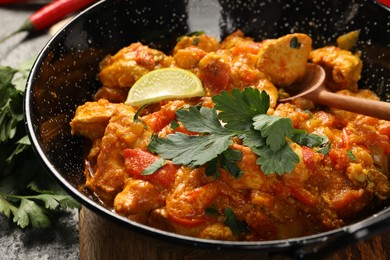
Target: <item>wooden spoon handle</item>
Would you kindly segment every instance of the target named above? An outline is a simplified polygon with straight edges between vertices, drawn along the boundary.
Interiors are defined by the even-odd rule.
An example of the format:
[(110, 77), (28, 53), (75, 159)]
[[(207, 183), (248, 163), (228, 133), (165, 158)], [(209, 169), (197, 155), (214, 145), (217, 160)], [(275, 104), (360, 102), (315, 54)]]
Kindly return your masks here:
[(379, 119), (390, 120), (390, 103), (381, 101), (378, 101), (339, 94), (337, 94), (324, 90), (317, 93), (316, 95), (312, 97), (314, 102), (317, 104), (325, 105), (336, 108), (365, 115), (375, 117)]

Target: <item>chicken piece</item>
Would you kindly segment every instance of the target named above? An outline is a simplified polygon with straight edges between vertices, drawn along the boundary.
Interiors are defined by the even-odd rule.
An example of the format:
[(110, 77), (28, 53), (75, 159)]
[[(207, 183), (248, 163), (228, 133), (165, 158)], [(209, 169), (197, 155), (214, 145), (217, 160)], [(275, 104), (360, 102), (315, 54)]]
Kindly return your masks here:
[(123, 190), (125, 180), (127, 177), (124, 164), (123, 155), (123, 150), (127, 148), (133, 148), (139, 143), (143, 143), (144, 138), (149, 139), (150, 135), (145, 131), (144, 126), (141, 122), (134, 122), (133, 118), (135, 113), (134, 108), (120, 103), (116, 108), (107, 126), (101, 143), (100, 152), (97, 158), (96, 169), (92, 176), (88, 176), (86, 184), (88, 188), (97, 193), (104, 202), (110, 205), (117, 193)]
[[(266, 91), (270, 98), (270, 109), (273, 109), (276, 107), (278, 98), (279, 98), (279, 94), (278, 90), (268, 79), (264, 78), (263, 78), (258, 81), (258, 83), (254, 87), (260, 91)], [(270, 112), (272, 110), (268, 111)]]
[(174, 48), (172, 54), (175, 55), (180, 49), (184, 49), (190, 47), (196, 47), (206, 52), (213, 52), (220, 48), (220, 44), (216, 38), (214, 37), (203, 34), (199, 35), (189, 36), (184, 36), (180, 38), (180, 39)]
[(104, 87), (99, 88), (94, 97), (94, 100), (98, 100), (103, 98), (108, 100), (109, 102), (114, 103), (124, 103), (128, 95), (129, 89), (127, 88), (112, 88), (106, 87), (102, 86)]
[(255, 54), (257, 55), (261, 47), (262, 43), (260, 42), (255, 42), (252, 38), (248, 37), (245, 37), (243, 32), (240, 30), (238, 30), (226, 37), (221, 43), (221, 49), (229, 49), (231, 50), (233, 55), (241, 54), (245, 53), (246, 54)]
[(130, 178), (125, 181), (125, 188), (119, 193), (117, 195), (114, 200), (114, 207), (115, 211), (121, 215), (127, 216), (135, 214), (144, 213), (148, 213), (153, 209), (159, 207), (162, 202), (159, 199), (160, 190), (150, 182), (142, 180), (138, 180)]
[(353, 91), (358, 91), (358, 81), (359, 81), (362, 69), (362, 62), (359, 56), (354, 54), (349, 51), (340, 49), (340, 48), (334, 46), (330, 46), (321, 48), (311, 51), (309, 59), (313, 61), (312, 62), (321, 66), (325, 69), (326, 73), (326, 87), (331, 90), (336, 91), (346, 89)]
[(183, 49), (178, 49), (174, 56), (175, 64), (178, 67), (184, 69), (190, 70), (196, 73), (196, 69), (199, 62), (207, 53), (201, 49), (196, 47), (191, 46)]
[(73, 135), (77, 134), (86, 137), (91, 140), (95, 140), (103, 137), (105, 129), (113, 113), (117, 106), (116, 104), (109, 103), (106, 99), (101, 99), (96, 102), (87, 102), (83, 105), (78, 107), (74, 117), (70, 123), (71, 129)]
[(100, 70), (99, 77), (104, 87), (115, 88), (122, 87), (127, 88), (131, 87), (135, 81), (148, 72), (157, 68), (170, 67), (173, 61), (172, 57), (166, 55), (162, 52), (145, 46), (138, 42), (139, 43), (134, 43), (127, 47), (123, 48), (113, 56), (107, 56), (100, 64)]
[(290, 34), (277, 39), (265, 40), (262, 45), (258, 54), (257, 68), (269, 76), (272, 83), (279, 87), (288, 86), (301, 78), (305, 73), (307, 61), (311, 50), (312, 40), (308, 35), (296, 33), (297, 34)]

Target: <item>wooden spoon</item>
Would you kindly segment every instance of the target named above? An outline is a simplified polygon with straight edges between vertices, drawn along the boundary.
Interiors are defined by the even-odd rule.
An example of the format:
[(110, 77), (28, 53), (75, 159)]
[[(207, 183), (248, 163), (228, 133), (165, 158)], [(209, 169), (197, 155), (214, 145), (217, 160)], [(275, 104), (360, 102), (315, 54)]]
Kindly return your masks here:
[(325, 87), (324, 81), (325, 79), (325, 72), (322, 67), (314, 64), (307, 64), (305, 77), (300, 81), (286, 88), (286, 91), (292, 96), (288, 98), (280, 99), (279, 102), (286, 102), (298, 97), (304, 97), (319, 105), (324, 105), (348, 111), (383, 119), (390, 121), (390, 103), (386, 102), (350, 96), (329, 92)]

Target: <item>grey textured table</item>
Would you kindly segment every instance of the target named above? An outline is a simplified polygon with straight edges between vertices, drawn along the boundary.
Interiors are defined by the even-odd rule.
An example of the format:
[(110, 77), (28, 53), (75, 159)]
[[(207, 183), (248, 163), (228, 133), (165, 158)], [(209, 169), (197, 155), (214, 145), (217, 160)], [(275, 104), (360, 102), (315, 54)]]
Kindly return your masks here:
[[(0, 259), (4, 260), (13, 259), (79, 259), (79, 245), (78, 214), (77, 210), (71, 210), (62, 212), (55, 216), (52, 227), (48, 229), (33, 229), (29, 228), (22, 230), (4, 216), (0, 214)], [(49, 34), (45, 32), (28, 38), (26, 33), (22, 33), (11, 38), (0, 44), (0, 65), (5, 66), (16, 66), (26, 60), (31, 59), (37, 56), (39, 52), (50, 38)], [(18, 28), (31, 13), (38, 9), (42, 5), (30, 3), (31, 4), (20, 4), (10, 5), (6, 7), (0, 5), (0, 38)]]

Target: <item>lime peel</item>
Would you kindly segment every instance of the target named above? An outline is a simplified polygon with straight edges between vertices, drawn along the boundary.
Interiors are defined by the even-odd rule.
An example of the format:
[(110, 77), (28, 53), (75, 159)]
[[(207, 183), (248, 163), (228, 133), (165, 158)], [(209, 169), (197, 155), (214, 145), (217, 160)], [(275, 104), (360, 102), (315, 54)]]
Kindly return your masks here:
[(136, 81), (129, 91), (127, 99), (124, 104), (135, 106), (141, 106), (145, 104), (154, 103), (164, 100), (171, 99), (176, 99), (196, 97), (204, 96), (205, 94), (202, 83), (198, 77), (193, 72), (178, 68), (161, 68), (149, 72)]

